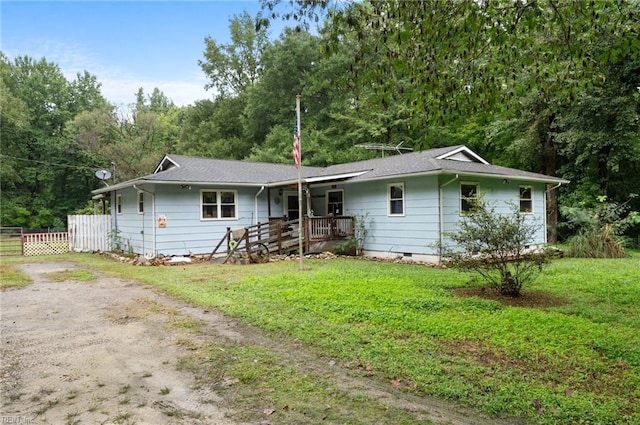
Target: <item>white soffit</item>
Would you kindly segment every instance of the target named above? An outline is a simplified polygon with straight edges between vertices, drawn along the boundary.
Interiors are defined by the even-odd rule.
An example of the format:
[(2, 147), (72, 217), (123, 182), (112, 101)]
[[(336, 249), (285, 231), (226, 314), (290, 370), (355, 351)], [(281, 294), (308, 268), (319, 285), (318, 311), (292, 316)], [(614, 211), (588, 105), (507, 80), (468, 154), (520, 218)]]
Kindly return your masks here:
[(349, 173), (338, 174), (329, 176), (313, 177), (303, 179), (307, 183), (315, 183), (327, 181), (337, 180), (341, 180), (359, 176), (368, 172), (369, 170), (362, 171)]

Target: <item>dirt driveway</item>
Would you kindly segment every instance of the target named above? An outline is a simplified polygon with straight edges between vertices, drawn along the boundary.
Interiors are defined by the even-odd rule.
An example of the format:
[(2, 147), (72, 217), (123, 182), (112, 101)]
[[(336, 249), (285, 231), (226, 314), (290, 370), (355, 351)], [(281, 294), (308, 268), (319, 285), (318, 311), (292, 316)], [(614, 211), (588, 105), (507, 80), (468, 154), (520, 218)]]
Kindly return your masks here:
[[(226, 401), (177, 363), (196, 347), (201, 347), (212, 341), (222, 341), (266, 347), (300, 369), (320, 371), (345, 390), (415, 414), (416, 422), (459, 425), (502, 424), (513, 422), (493, 420), (433, 399), (412, 396), (367, 378), (350, 376), (333, 363), (329, 365), (301, 347), (288, 346), (255, 329), (251, 329), (213, 310), (204, 310), (170, 298), (142, 285), (118, 279), (101, 277), (85, 282), (52, 280), (50, 273), (80, 269), (72, 263), (34, 263), (19, 266), (35, 282), (23, 289), (0, 292), (1, 321), (0, 424), (232, 424), (233, 404)], [(201, 323), (200, 331), (195, 333), (174, 324), (190, 321)], [(268, 421), (255, 423), (278, 423)]]
[(217, 404), (217, 394), (195, 385), (192, 374), (178, 371), (176, 361), (186, 354), (183, 331), (168, 326), (178, 313), (175, 303), (142, 286), (116, 279), (103, 278), (83, 283), (70, 281), (52, 282), (47, 280), (46, 274), (76, 268), (72, 263), (42, 263), (20, 266), (35, 282), (24, 289), (6, 291), (1, 294), (2, 416), (2, 423), (58, 424), (89, 423), (184, 424), (231, 424)]

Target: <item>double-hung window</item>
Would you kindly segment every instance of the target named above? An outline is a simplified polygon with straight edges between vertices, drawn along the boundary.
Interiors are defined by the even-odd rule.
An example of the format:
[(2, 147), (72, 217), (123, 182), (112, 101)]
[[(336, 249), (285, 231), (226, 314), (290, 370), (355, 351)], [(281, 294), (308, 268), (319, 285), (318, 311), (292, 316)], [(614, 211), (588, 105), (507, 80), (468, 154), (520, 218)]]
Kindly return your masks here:
[(533, 190), (532, 186), (519, 186), (519, 211), (524, 214), (533, 212)]
[(460, 208), (461, 214), (466, 214), (472, 212), (476, 206), (479, 200), (479, 187), (477, 183), (471, 183), (463, 182), (460, 186)]
[(201, 220), (228, 219), (237, 219), (237, 191), (212, 190), (201, 190)]
[(121, 194), (117, 194), (116, 199), (116, 210), (117, 214), (122, 214), (122, 196)]
[(405, 194), (404, 183), (394, 183), (388, 185), (388, 216), (404, 216), (405, 212)]

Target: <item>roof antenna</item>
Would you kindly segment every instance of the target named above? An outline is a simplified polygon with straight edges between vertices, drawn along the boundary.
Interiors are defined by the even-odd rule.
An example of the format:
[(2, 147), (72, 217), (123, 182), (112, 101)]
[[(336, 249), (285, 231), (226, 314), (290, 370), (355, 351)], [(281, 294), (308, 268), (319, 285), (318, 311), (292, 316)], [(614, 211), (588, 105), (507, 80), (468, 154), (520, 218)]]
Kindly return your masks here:
[(398, 154), (402, 154), (402, 151), (413, 151), (413, 148), (402, 147), (403, 141), (396, 145), (382, 144), (371, 144), (367, 143), (355, 145), (358, 147), (361, 147), (370, 150), (380, 150), (383, 158), (385, 151), (394, 151), (398, 153)]

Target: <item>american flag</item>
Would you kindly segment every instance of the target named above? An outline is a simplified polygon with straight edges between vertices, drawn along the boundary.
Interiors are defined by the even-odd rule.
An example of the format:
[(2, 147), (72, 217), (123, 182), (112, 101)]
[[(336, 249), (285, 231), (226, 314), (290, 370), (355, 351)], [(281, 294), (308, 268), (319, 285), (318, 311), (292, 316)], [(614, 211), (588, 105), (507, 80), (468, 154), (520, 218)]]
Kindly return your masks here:
[(300, 134), (298, 130), (297, 121), (294, 125), (293, 144), (292, 156), (294, 161), (295, 168), (299, 168), (300, 164), (301, 157), (300, 148)]

